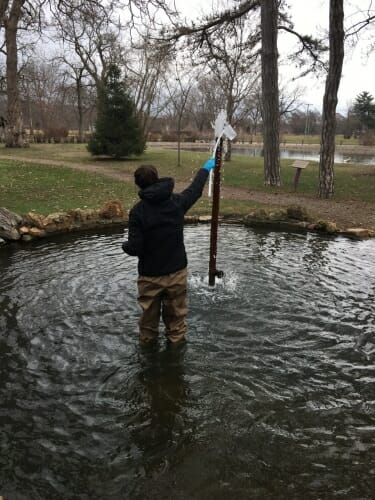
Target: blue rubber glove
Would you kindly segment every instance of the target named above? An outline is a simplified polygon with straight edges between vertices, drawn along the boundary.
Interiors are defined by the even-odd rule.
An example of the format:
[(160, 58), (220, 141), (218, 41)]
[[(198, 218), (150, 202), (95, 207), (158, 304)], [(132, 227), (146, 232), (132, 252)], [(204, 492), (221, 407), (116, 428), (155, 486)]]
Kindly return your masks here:
[(210, 171), (215, 167), (215, 158), (210, 158), (210, 159), (206, 161), (203, 167), (205, 169), (209, 172)]

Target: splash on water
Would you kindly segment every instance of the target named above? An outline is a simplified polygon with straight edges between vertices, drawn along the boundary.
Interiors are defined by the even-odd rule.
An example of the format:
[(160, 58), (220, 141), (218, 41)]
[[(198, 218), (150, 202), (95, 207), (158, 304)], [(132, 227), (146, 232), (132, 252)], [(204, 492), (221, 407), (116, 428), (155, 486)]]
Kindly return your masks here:
[(211, 302), (214, 302), (228, 298), (232, 298), (238, 295), (240, 278), (239, 274), (232, 271), (229, 271), (224, 274), (223, 278), (216, 278), (215, 282), (215, 286), (210, 286), (208, 283), (208, 275), (196, 274), (189, 276), (188, 282), (190, 293), (197, 295), (206, 299)]

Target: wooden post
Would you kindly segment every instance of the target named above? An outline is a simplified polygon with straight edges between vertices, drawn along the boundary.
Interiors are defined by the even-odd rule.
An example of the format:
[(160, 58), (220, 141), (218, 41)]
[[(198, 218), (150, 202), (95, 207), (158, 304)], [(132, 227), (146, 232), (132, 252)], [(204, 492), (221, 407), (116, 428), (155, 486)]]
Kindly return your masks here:
[(209, 286), (215, 286), (215, 279), (218, 274), (216, 267), (217, 247), (218, 222), (220, 198), (220, 190), (221, 170), (222, 154), (223, 140), (221, 137), (215, 155), (215, 166), (213, 174), (214, 175), (213, 184), (212, 212), (211, 223), (210, 246), (209, 275)]
[(302, 169), (300, 168), (296, 168), (296, 171), (294, 179), (294, 191), (297, 191), (298, 184), (300, 176)]
[(299, 180), (301, 175), (302, 169), (304, 169), (308, 166), (309, 162), (308, 161), (300, 160), (296, 160), (292, 165), (296, 170), (294, 180), (294, 190), (296, 193), (297, 189)]

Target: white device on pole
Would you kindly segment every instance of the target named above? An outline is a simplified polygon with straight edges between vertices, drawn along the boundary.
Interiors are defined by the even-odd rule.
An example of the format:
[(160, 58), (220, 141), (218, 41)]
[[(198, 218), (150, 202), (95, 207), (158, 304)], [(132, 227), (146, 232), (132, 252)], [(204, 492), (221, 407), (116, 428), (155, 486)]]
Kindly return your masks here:
[[(233, 140), (236, 136), (236, 133), (229, 123), (227, 123), (226, 113), (225, 110), (221, 110), (218, 115), (213, 126), (215, 130), (215, 135), (216, 141), (213, 150), (212, 157), (215, 158), (217, 148), (220, 141), (224, 134), (229, 140)], [(213, 171), (212, 169), (209, 175), (208, 196), (211, 197), (212, 195)]]

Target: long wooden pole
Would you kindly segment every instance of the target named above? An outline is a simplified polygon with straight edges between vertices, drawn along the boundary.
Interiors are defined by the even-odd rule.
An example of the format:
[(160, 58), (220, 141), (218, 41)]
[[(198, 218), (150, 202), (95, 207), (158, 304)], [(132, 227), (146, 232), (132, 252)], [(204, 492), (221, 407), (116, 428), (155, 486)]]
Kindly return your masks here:
[(223, 139), (221, 138), (217, 147), (215, 155), (215, 163), (213, 185), (212, 215), (211, 220), (210, 249), (209, 272), (209, 286), (215, 286), (215, 279), (218, 274), (216, 267), (217, 247), (218, 223), (219, 212), (220, 196), (221, 167), (222, 159), (222, 155)]

